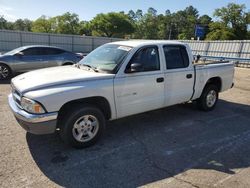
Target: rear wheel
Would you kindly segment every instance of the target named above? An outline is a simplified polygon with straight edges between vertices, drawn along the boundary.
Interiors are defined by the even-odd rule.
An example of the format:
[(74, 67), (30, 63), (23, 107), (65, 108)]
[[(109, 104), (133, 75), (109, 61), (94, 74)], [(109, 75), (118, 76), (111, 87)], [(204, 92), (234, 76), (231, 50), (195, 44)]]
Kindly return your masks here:
[(214, 85), (207, 85), (204, 89), (201, 96), (197, 101), (197, 102), (199, 109), (203, 110), (204, 111), (209, 111), (213, 110), (217, 103), (218, 99), (218, 87)]
[(82, 148), (87, 147), (96, 143), (103, 133), (105, 129), (105, 119), (103, 113), (97, 108), (93, 106), (84, 107), (80, 106), (75, 106), (74, 108), (70, 110), (60, 122), (63, 124), (60, 127), (60, 133), (61, 137), (65, 142), (73, 147), (78, 148)]
[(9, 79), (11, 76), (11, 70), (7, 65), (3, 64), (0, 63), (0, 80), (2, 80)]

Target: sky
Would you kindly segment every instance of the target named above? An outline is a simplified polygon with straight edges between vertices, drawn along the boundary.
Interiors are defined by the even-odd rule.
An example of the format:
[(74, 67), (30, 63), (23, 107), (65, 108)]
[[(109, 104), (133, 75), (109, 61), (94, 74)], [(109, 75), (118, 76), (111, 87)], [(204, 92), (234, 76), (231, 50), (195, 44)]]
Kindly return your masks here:
[(250, 8), (250, 0), (184, 0), (120, 0), (55, 0), (0, 0), (0, 15), (3, 15), (6, 20), (10, 21), (14, 21), (20, 18), (22, 19), (27, 18), (31, 20), (34, 20), (38, 18), (42, 15), (45, 15), (51, 17), (63, 14), (63, 13), (68, 12), (75, 13), (79, 15), (80, 20), (91, 20), (96, 14), (101, 13), (125, 11), (126, 13), (131, 9), (135, 11), (140, 8), (145, 13), (150, 6), (156, 9), (158, 14), (163, 13), (163, 15), (168, 8), (171, 12), (175, 12), (179, 10), (183, 10), (187, 6), (191, 5), (198, 9), (200, 15), (207, 14), (210, 16), (212, 16), (215, 9), (225, 6), (229, 3), (245, 4), (248, 11)]

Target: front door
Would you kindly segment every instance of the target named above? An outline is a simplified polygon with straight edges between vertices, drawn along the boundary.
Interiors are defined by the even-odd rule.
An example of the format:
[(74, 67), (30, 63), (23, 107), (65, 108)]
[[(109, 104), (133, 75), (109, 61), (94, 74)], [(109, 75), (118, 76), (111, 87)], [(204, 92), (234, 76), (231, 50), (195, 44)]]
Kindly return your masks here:
[[(114, 86), (115, 98), (117, 114), (118, 118), (151, 110), (163, 107), (164, 103), (164, 74), (160, 64), (159, 52), (157, 46), (149, 46), (138, 50), (133, 56), (127, 66), (123, 73), (117, 76), (114, 81)], [(141, 65), (141, 67), (136, 71), (131, 70), (131, 65)]]
[(45, 67), (45, 63), (42, 58), (41, 53), (41, 52), (40, 48), (36, 47), (32, 47), (21, 51), (23, 54), (24, 55), (15, 55), (15, 65), (16, 71), (24, 72), (26, 71), (43, 68)]

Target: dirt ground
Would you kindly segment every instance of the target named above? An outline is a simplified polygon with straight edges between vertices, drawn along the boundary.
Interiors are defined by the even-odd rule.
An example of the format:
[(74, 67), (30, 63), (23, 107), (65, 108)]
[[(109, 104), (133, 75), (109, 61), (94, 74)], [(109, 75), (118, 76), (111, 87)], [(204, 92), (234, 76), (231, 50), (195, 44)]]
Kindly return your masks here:
[(214, 111), (210, 112), (201, 112), (192, 104), (179, 105), (126, 118), (108, 123), (105, 135), (100, 142), (89, 148), (81, 150), (76, 150), (65, 146), (57, 134), (38, 136), (27, 133), (20, 127), (14, 118), (7, 104), (7, 96), (10, 91), (9, 82), (0, 83), (0, 187), (110, 187), (136, 187), (140, 186), (153, 187), (250, 187), (250, 83), (250, 69), (236, 68), (235, 77), (235, 88), (220, 94), (220, 99)]

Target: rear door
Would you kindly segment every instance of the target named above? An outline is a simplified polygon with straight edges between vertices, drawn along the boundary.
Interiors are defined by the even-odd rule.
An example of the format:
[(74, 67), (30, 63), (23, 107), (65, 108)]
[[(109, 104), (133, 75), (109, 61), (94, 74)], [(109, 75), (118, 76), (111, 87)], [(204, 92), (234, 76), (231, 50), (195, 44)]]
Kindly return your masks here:
[(166, 95), (166, 100), (165, 102), (166, 106), (181, 103), (188, 101), (191, 97), (193, 93), (194, 77), (194, 72), (192, 64), (189, 59), (189, 57), (185, 46), (181, 45), (164, 45), (163, 48), (165, 59), (166, 66), (165, 77), (166, 83), (165, 81)]
[[(119, 118), (122, 117), (147, 111), (163, 107), (164, 103), (164, 75), (159, 56), (158, 46), (148, 46), (140, 49), (135, 53), (129, 62), (126, 66), (125, 70), (120, 69), (119, 72), (114, 80), (115, 99), (116, 105), (117, 115)], [(130, 65), (136, 63), (142, 65), (142, 69), (137, 72), (130, 72), (129, 74)]]
[(55, 66), (62, 65), (63, 61), (64, 61), (64, 57), (63, 53), (66, 51), (60, 49), (54, 48), (50, 48), (46, 47), (48, 48), (44, 48), (44, 52), (43, 57), (46, 61), (45, 64), (46, 67), (51, 67)]

